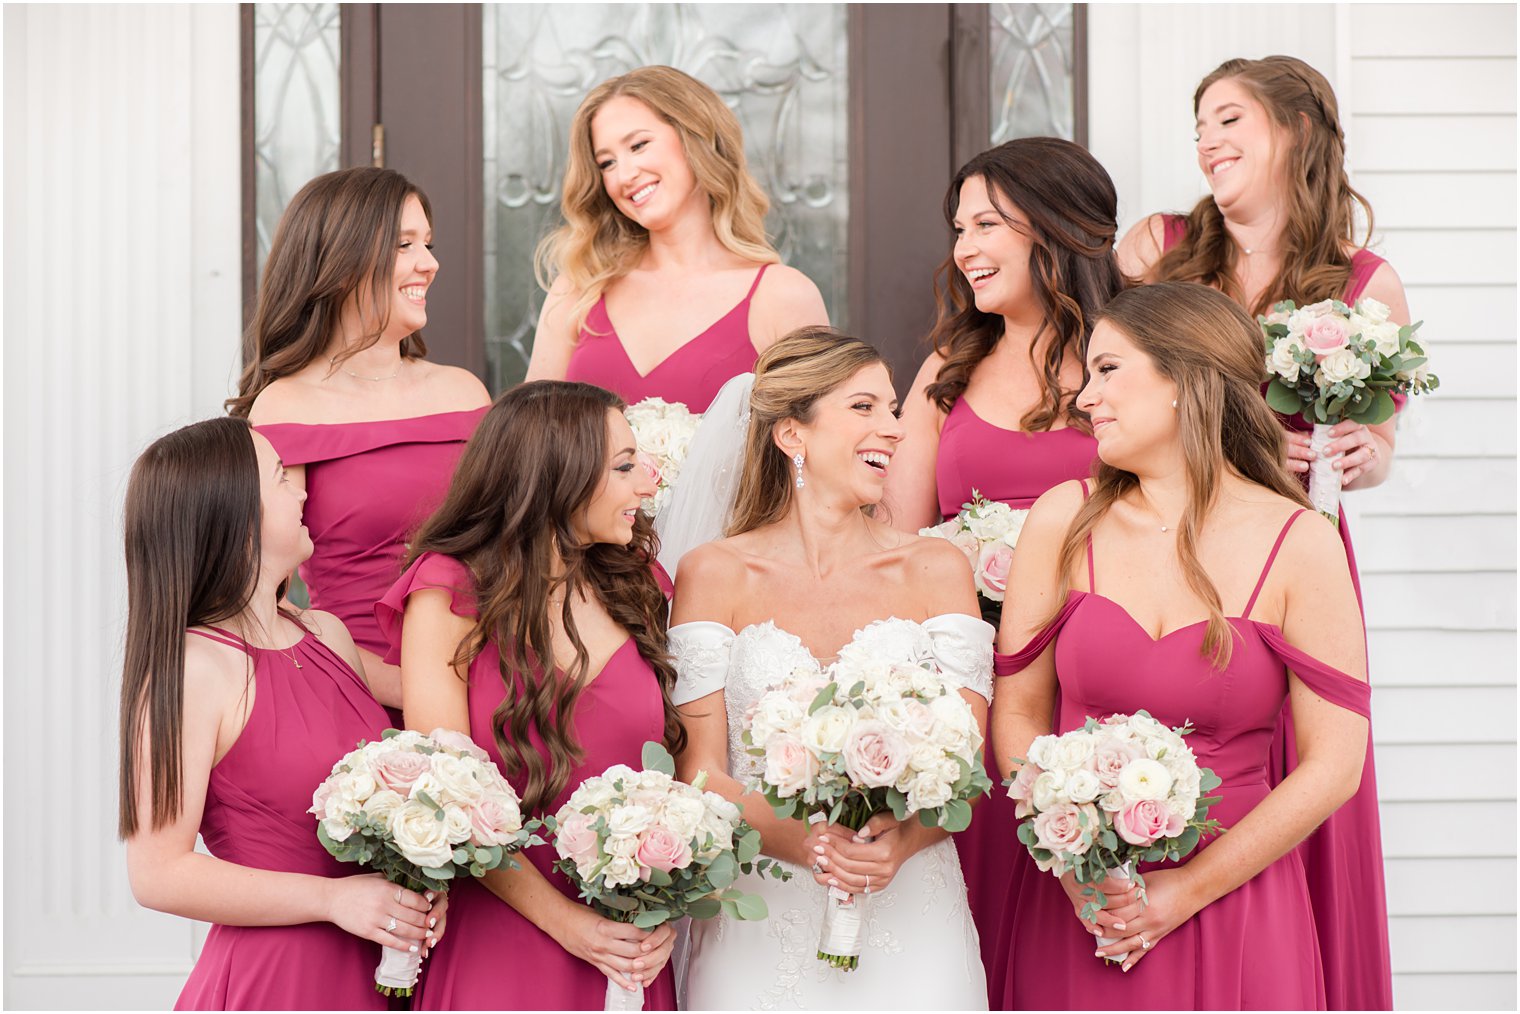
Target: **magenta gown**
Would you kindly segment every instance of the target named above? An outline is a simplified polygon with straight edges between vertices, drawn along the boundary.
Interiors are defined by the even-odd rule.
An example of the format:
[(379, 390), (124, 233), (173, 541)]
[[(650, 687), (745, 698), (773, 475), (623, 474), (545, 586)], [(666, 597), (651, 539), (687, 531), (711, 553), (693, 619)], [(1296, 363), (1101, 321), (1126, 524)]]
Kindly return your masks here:
[(592, 306), (567, 366), (566, 379), (593, 384), (618, 394), (630, 405), (651, 397), (685, 404), (692, 412), (705, 412), (722, 386), (733, 377), (753, 370), (758, 354), (749, 337), (749, 314), (751, 302), (768, 265), (761, 265), (746, 296), (734, 308), (700, 334), (685, 343), (646, 374), (639, 374), (608, 316), (604, 296)]
[[(362, 740), (375, 740), (389, 724), (385, 712), (353, 669), (311, 633), (288, 650), (254, 648), (224, 630), (214, 635), (195, 630), (196, 634), (241, 649), (253, 660), (253, 708), (241, 735), (211, 771), (199, 832), (212, 856), (246, 867), (327, 877), (352, 876), (364, 871), (334, 859), (318, 841), (316, 820), (308, 812), (314, 790), (330, 775), (333, 764)], [(387, 1009), (385, 999), (374, 990), (374, 973), (382, 948), (324, 921), (296, 925), (253, 927), (213, 925), (175, 1008), (187, 1010)]]
[[(946, 520), (956, 515), (976, 490), (989, 500), (1001, 501), (1016, 509), (1028, 509), (1043, 493), (1066, 481), (1090, 477), (1096, 458), (1096, 440), (1075, 427), (1043, 432), (1010, 431), (981, 419), (964, 397), (955, 402), (941, 427), (936, 464), (936, 483), (941, 514)], [(1017, 822), (1012, 802), (1000, 788), (977, 805), (971, 827), (955, 836), (988, 977), (990, 1004), (995, 1008), (1001, 1000), (999, 985), (1007, 971), (1007, 941), (999, 939), (1005, 913), (1016, 907), (1020, 868), (1033, 862), (1016, 837)], [(989, 750), (986, 755), (986, 769), (997, 787), (1002, 781), (995, 755)]]
[(305, 465), (307, 498), (303, 516), (314, 544), (314, 554), (299, 568), (313, 607), (337, 614), (359, 646), (383, 658), (388, 648), (375, 619), (374, 606), (400, 575), (406, 540), (440, 503), (465, 445), (488, 408), (391, 420), (329, 424), (277, 423), (255, 428), (269, 440), (286, 465)]
[[(1384, 867), (1372, 740), (1370, 736), (1359, 792), (1298, 847), (1307, 871), (1325, 973), (1327, 1003), (1330, 1010), (1390, 1010), (1393, 1004)], [(1274, 785), (1296, 767), (1296, 748), (1291, 715), (1285, 706), (1274, 742), (1271, 770)], [(1366, 250), (1357, 250), (1352, 257), (1352, 269), (1342, 300), (1350, 305), (1359, 298), (1384, 259)], [(1345, 511), (1339, 514), (1339, 529), (1359, 603), (1362, 599), (1358, 571)], [(1186, 220), (1180, 216), (1165, 216), (1165, 248), (1171, 248), (1186, 232)], [(1278, 415), (1286, 427), (1303, 433), (1313, 428), (1298, 415)], [(1395, 395), (1395, 403), (1402, 408), (1403, 396)]]
[[(565, 951), (556, 941), (474, 880), (464, 881), (449, 891), (448, 931), (424, 964), (415, 1010), (603, 1009), (607, 980), (598, 969)], [(656, 675), (630, 639), (617, 650), (580, 696), (571, 724), (585, 755), (558, 796), (542, 813), (553, 815), (583, 780), (619, 763), (642, 769), (642, 744), (664, 738), (664, 710)], [(387, 660), (398, 662), (406, 598), (415, 591), (436, 588), (450, 591), (454, 613), (474, 619), (473, 581), (467, 568), (455, 558), (429, 552), (419, 557), (374, 608), (392, 650)], [(489, 646), (470, 666), (468, 696), (471, 738), (506, 772), (493, 732), (492, 715), (505, 697), (497, 649)], [(552, 868), (555, 851), (548, 845), (525, 850), (522, 854), (567, 898), (577, 899), (577, 892), (568, 879)], [(646, 990), (645, 1010), (675, 1010), (674, 979), (669, 965)]]
[[(1370, 711), (1369, 685), (1319, 662), (1287, 643), (1278, 627), (1248, 618), (1288, 529), (1305, 511), (1299, 510), (1285, 523), (1241, 616), (1229, 619), (1239, 636), (1228, 668), (1219, 673), (1200, 652), (1206, 623), (1195, 623), (1153, 640), (1120, 605), (1098, 593), (1073, 591), (1059, 616), (1026, 649), (996, 659), (997, 675), (1010, 676), (1038, 659), (1053, 639), (1060, 696), (1058, 734), (1080, 728), (1086, 718), (1145, 709), (1168, 727), (1192, 721), (1197, 731), (1188, 738), (1201, 766), (1212, 768), (1222, 781), (1212, 815), (1230, 828), (1272, 791), (1271, 745), (1288, 690), (1287, 668), (1324, 700), (1367, 717)], [(1176, 928), (1127, 974), (1094, 956), (1095, 939), (1082, 927), (1058, 878), (1025, 864), (1017, 919), (1007, 929), (1010, 967), (999, 1006), (1011, 1009), (1287, 1009), (1325, 1009), (1326, 996), (1310, 889), (1301, 852), (1295, 849)], [(1095, 588), (1093, 558), (1088, 542), (1089, 588)], [(1143, 864), (1142, 873), (1171, 864)]]

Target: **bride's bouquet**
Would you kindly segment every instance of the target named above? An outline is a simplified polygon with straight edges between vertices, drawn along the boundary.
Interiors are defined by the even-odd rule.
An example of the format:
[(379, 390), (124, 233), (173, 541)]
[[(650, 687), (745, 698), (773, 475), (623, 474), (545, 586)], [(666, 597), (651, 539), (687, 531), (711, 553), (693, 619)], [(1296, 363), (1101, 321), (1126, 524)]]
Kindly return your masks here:
[(996, 627), (999, 623), (1013, 553), (1029, 511), (1016, 509), (998, 501), (989, 501), (973, 488), (972, 498), (955, 517), (937, 525), (920, 529), (919, 535), (946, 539), (963, 551), (971, 565), (984, 619)]
[[(425, 736), (418, 732), (387, 729), (379, 741), (362, 743), (335, 764), (329, 777), (316, 789), (310, 811), (318, 821), (317, 836), (331, 856), (381, 873), (388, 881), (416, 892), (444, 892), (458, 877), (479, 877), (501, 865), (516, 866), (511, 854), (543, 840), (535, 835), (540, 822), (523, 820), (519, 797), (486, 753), (461, 733), (440, 728)], [(385, 947), (376, 974), (376, 990), (386, 995), (410, 996), (420, 968), (420, 954)]]
[[(889, 810), (900, 821), (915, 813), (925, 826), (961, 831), (971, 823), (971, 801), (993, 787), (983, 768), (982, 735), (968, 703), (928, 657), (911, 663), (898, 660), (912, 655), (896, 651), (871, 652), (859, 638), (842, 650), (839, 659), (823, 672), (800, 666), (755, 703), (741, 737), (749, 754), (764, 761), (755, 785), (781, 818), (806, 815), (810, 822), (825, 820), (858, 831), (876, 813)], [(864, 898), (831, 887), (827, 897), (818, 958), (847, 971), (858, 967), (864, 916)]]
[(643, 511), (654, 518), (667, 504), (701, 417), (679, 402), (667, 402), (657, 397), (650, 397), (628, 407), (625, 416), (635, 435), (641, 461), (656, 481), (656, 494), (643, 502)]
[[(761, 872), (786, 880), (791, 875), (772, 859), (759, 857), (762, 838), (742, 818), (739, 808), (718, 794), (703, 790), (705, 771), (691, 785), (674, 780), (674, 760), (660, 744), (645, 743), (642, 772), (620, 764), (582, 782), (553, 818), (545, 821), (560, 859), (554, 865), (579, 887), (580, 896), (604, 917), (648, 930), (681, 917), (712, 918), (723, 912), (741, 921), (767, 918), (765, 900), (732, 887), (741, 873)], [(642, 1010), (643, 988), (630, 992), (609, 979), (605, 1010)]]
[[(1179, 861), (1193, 851), (1203, 835), (1220, 833), (1219, 821), (1207, 817), (1210, 808), (1220, 797), (1206, 795), (1222, 783), (1212, 770), (1200, 767), (1182, 737), (1192, 732), (1190, 725), (1170, 730), (1141, 709), (1131, 715), (1113, 714), (1099, 721), (1090, 717), (1082, 728), (1059, 736), (1047, 735), (1036, 738), (1014, 779), (1006, 783), (1021, 823), (1017, 832), (1041, 870), (1060, 876), (1070, 869), (1088, 899), (1080, 916), (1091, 921), (1107, 902), (1100, 886), (1112, 878), (1126, 887), (1132, 881), (1145, 887), (1138, 862)], [(1116, 940), (1099, 937), (1101, 947)]]
[(1392, 394), (1414, 395), (1434, 391), (1440, 380), (1428, 370), (1426, 353), (1413, 336), (1421, 324), (1401, 326), (1388, 320), (1389, 307), (1367, 297), (1352, 307), (1339, 300), (1326, 300), (1301, 308), (1291, 301), (1277, 303), (1270, 314), (1259, 318), (1265, 334), (1266, 369), (1270, 379), (1265, 398), (1272, 409), (1287, 415), (1300, 414), (1313, 428), (1310, 447), (1317, 455), (1311, 464), (1309, 494), (1312, 505), (1331, 520), (1338, 519), (1341, 474), (1323, 452), (1334, 424), (1348, 420), (1372, 426), (1393, 417), (1396, 409)]

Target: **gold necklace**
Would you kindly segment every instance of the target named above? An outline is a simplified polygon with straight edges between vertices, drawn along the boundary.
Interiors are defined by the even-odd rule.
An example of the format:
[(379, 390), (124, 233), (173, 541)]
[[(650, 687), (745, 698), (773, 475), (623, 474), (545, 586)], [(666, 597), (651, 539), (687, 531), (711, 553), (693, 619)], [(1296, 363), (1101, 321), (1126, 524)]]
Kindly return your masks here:
[(330, 359), (330, 365), (339, 369), (346, 374), (356, 379), (371, 382), (381, 382), (394, 379), (399, 376), (402, 365), (398, 363), (396, 371), (390, 375), (386, 376), (372, 377), (359, 374), (351, 370), (345, 365), (337, 364), (337, 357), (333, 355)]

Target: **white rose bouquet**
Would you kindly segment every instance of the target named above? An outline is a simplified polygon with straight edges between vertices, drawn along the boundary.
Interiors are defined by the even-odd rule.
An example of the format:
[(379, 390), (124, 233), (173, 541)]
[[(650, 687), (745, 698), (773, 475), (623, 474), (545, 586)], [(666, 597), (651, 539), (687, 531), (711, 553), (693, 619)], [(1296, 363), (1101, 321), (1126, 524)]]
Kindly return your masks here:
[(999, 624), (1013, 553), (1029, 511), (1016, 509), (998, 501), (989, 501), (973, 488), (971, 502), (965, 504), (955, 517), (935, 526), (920, 529), (919, 535), (946, 539), (963, 551), (971, 564), (984, 618), (996, 628)]
[[(864, 641), (858, 640), (843, 648), (839, 659), (823, 672), (799, 667), (755, 702), (742, 737), (750, 755), (763, 760), (763, 770), (755, 784), (780, 817), (806, 816), (810, 822), (825, 820), (858, 831), (877, 813), (889, 810), (900, 821), (915, 813), (923, 825), (959, 832), (971, 824), (971, 800), (993, 788), (983, 768), (982, 735), (968, 703), (929, 658), (902, 663), (873, 655)], [(865, 897), (830, 888), (817, 958), (847, 971), (858, 967)], [(878, 650), (888, 659), (912, 658), (905, 652)]]
[(641, 460), (657, 483), (656, 496), (644, 501), (643, 510), (653, 518), (668, 502), (688, 451), (691, 439), (701, 419), (701, 415), (690, 411), (684, 404), (667, 402), (657, 397), (649, 397), (627, 408), (624, 415), (634, 432)]
[(1332, 425), (1348, 420), (1368, 425), (1384, 422), (1396, 413), (1392, 393), (1408, 395), (1427, 393), (1439, 387), (1439, 377), (1429, 372), (1426, 353), (1413, 336), (1421, 323), (1401, 326), (1388, 320), (1389, 308), (1375, 299), (1363, 298), (1353, 308), (1338, 300), (1326, 300), (1301, 308), (1291, 301), (1277, 303), (1270, 314), (1259, 318), (1265, 335), (1265, 361), (1269, 382), (1265, 397), (1270, 408), (1287, 415), (1300, 414), (1313, 428), (1311, 447), (1317, 455), (1310, 468), (1310, 502), (1331, 520), (1337, 520), (1341, 475), (1323, 453)]
[[(380, 872), (388, 881), (417, 892), (445, 892), (456, 877), (479, 877), (501, 865), (516, 866), (510, 854), (544, 841), (535, 835), (540, 822), (523, 820), (518, 795), (485, 753), (464, 734), (441, 728), (426, 736), (418, 732), (387, 729), (380, 741), (362, 742), (334, 765), (331, 775), (316, 789), (309, 813), (316, 815), (318, 839), (334, 858)], [(411, 995), (420, 967), (420, 954), (385, 947), (376, 974), (376, 990), (386, 995)]]
[[(648, 929), (682, 917), (711, 918), (724, 911), (738, 920), (762, 920), (768, 915), (764, 899), (732, 887), (741, 873), (766, 872), (785, 880), (791, 875), (772, 859), (760, 857), (761, 835), (743, 821), (738, 807), (718, 794), (703, 790), (705, 771), (691, 785), (674, 780), (674, 761), (661, 744), (645, 743), (642, 772), (620, 764), (582, 782), (553, 818), (545, 821), (560, 859), (554, 865), (579, 887), (581, 897), (606, 918)], [(605, 1010), (642, 1010), (643, 988), (631, 993), (609, 979)]]
[[(1059, 736), (1047, 735), (1035, 738), (1015, 777), (1005, 784), (1021, 819), (1017, 837), (1027, 846), (1038, 867), (1059, 877), (1070, 869), (1088, 899), (1081, 916), (1091, 921), (1107, 902), (1100, 885), (1111, 878), (1126, 885), (1131, 881), (1145, 887), (1138, 862), (1179, 861), (1192, 852), (1204, 834), (1217, 834), (1223, 829), (1207, 813), (1220, 797), (1206, 795), (1222, 783), (1212, 770), (1200, 767), (1182, 738), (1192, 732), (1190, 725), (1170, 730), (1141, 709), (1130, 715), (1114, 714), (1099, 721), (1090, 717), (1082, 728)], [(1116, 941), (1101, 937), (1100, 947)]]

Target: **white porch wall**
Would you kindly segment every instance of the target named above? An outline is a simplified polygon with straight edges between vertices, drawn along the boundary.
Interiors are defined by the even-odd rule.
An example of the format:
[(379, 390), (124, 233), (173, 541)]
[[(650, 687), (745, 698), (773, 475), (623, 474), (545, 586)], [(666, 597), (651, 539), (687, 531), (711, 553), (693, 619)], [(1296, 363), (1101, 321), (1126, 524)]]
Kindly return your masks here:
[[(1194, 158), (1192, 96), (1198, 81), (1225, 59), (1284, 53), (1300, 57), (1327, 75), (1338, 94), (1354, 184), (1374, 205), (1377, 249), (1399, 270), (1444, 386), (1437, 395), (1412, 405), (1401, 417), (1396, 471), (1384, 486), (1346, 498), (1366, 595), (1396, 1004), (1403, 1009), (1513, 1009), (1516, 1004), (1516, 652), (1515, 289), (1516, 277), (1516, 18), (1514, 5), (1399, 4), (1249, 5), (1094, 5), (1089, 19), (1090, 146), (1118, 184), (1122, 228), (1157, 210), (1186, 211), (1207, 191)], [(1469, 828), (1454, 840), (1432, 828)]]
[[(120, 510), (130, 464), (149, 441), (172, 427), (219, 413), (237, 364), (240, 322), (240, 219), (238, 7), (224, 6), (6, 6), (4, 11), (5, 331), (4, 411), (5, 671), (4, 1005), (11, 1008), (169, 1007), (191, 967), (198, 934), (190, 922), (141, 909), (133, 901), (116, 835), (116, 722), (125, 603)], [(63, 802), (63, 822), (46, 817)]]

